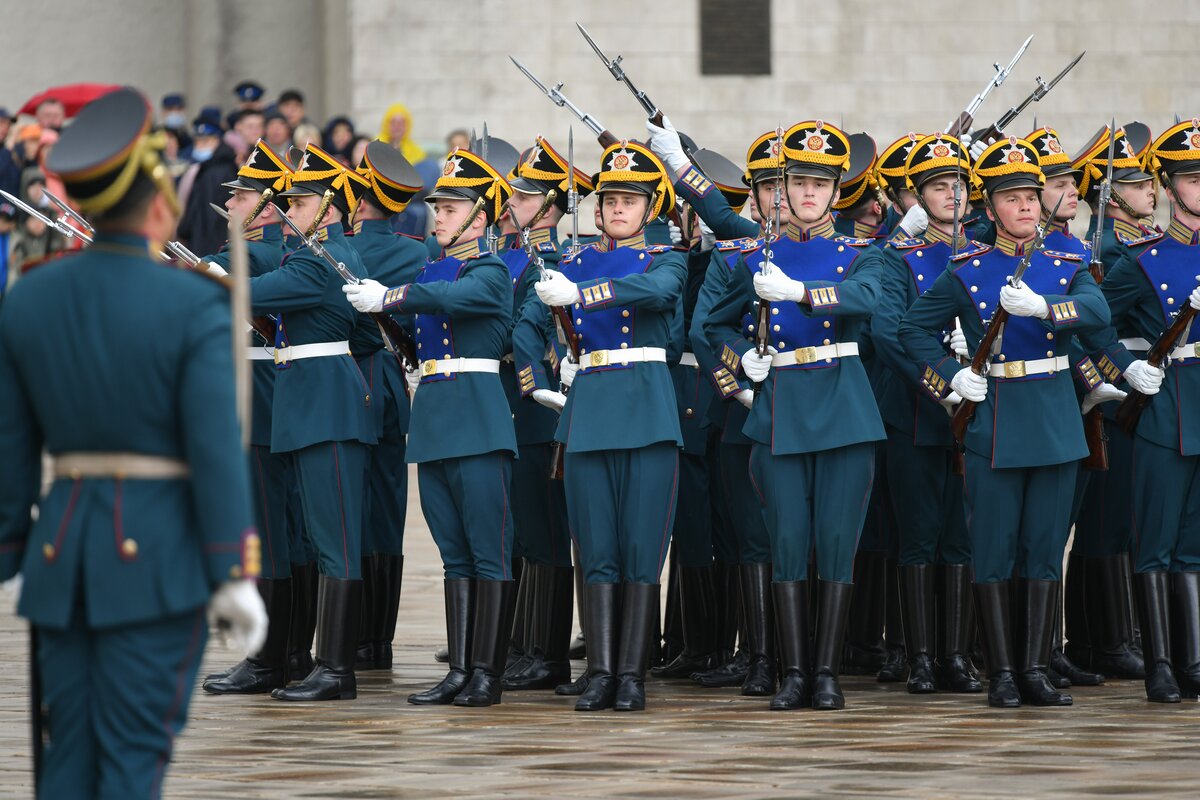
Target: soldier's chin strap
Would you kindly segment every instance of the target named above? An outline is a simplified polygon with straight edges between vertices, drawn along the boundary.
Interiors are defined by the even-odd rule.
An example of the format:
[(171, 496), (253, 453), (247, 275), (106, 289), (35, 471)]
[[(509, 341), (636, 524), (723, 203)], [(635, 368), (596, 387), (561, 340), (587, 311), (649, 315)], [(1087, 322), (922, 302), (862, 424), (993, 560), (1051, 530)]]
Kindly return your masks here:
[(252, 212), (246, 217), (241, 226), (241, 230), (245, 232), (265, 207), (275, 196), (275, 191), (271, 188), (266, 188), (261, 194)]
[(1110, 200), (1121, 210), (1136, 220), (1140, 220), (1142, 217), (1117, 190), (1115, 184), (1110, 194)]
[(317, 213), (309, 227), (305, 232), (305, 238), (310, 239), (315, 235), (321, 224), (334, 198), (335, 194), (332, 189), (328, 189), (323, 193)]
[(1200, 213), (1193, 209), (1183, 202), (1171, 177), (1165, 171), (1161, 173), (1161, 181), (1163, 186), (1171, 195), (1175, 204), (1191, 216), (1200, 218)]
[[(658, 204), (662, 191), (656, 188), (653, 195), (648, 198), (648, 204), (639, 228), (632, 234), (628, 237), (623, 238), (629, 238), (644, 230), (650, 221), (652, 212)], [(603, 204), (601, 201), (600, 210), (601, 222), (606, 236), (607, 234), (607, 222), (604, 215), (604, 209)], [(608, 237), (614, 239), (617, 237)]]
[(466, 231), (481, 211), (486, 200), (486, 196), (481, 195), (477, 199), (464, 220), (445, 247), (452, 247)]
[(541, 221), (548, 212), (557, 198), (557, 190), (551, 189), (545, 196), (537, 211), (530, 220), (525, 227), (532, 229), (537, 223)]

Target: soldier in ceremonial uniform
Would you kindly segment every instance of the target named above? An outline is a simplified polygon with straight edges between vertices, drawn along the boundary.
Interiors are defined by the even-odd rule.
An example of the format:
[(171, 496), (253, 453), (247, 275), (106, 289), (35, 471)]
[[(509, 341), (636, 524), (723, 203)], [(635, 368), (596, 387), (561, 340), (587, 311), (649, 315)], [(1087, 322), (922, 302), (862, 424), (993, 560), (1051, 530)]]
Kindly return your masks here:
[(1148, 700), (1169, 703), (1200, 695), (1200, 533), (1194, 515), (1200, 488), (1196, 475), (1200, 443), (1194, 423), (1197, 391), (1196, 355), (1200, 334), (1193, 324), (1175, 344), (1166, 368), (1153, 366), (1116, 339), (1118, 335), (1133, 335), (1153, 344), (1187, 304), (1200, 309), (1200, 289), (1196, 289), (1200, 262), (1200, 120), (1193, 119), (1170, 127), (1151, 146), (1146, 163), (1163, 185), (1175, 209), (1166, 234), (1155, 234), (1145, 248), (1130, 250), (1108, 270), (1102, 289), (1111, 309), (1113, 326), (1103, 336), (1099, 362), (1107, 377), (1123, 379), (1133, 390), (1151, 396), (1133, 435), (1131, 469), (1134, 585), (1142, 638)]
[[(568, 653), (571, 637), (574, 579), (563, 482), (550, 480), (552, 444), (559, 417), (555, 410), (526, 400), (536, 386), (534, 371), (544, 376), (548, 367), (547, 346), (556, 342), (546, 326), (549, 319), (531, 287), (542, 275), (533, 260), (540, 258), (546, 269), (558, 264), (560, 250), (556, 229), (568, 206), (568, 161), (541, 135), (521, 156), (509, 179), (513, 193), (502, 221), (499, 255), (508, 268), (511, 280), (514, 325), (511, 356), (502, 360), (500, 372), (514, 420), (519, 456), (513, 467), (512, 490), (516, 548), (526, 559), (521, 581), (527, 585), (527, 605), (529, 610), (528, 645), (523, 656), (504, 675), (505, 690), (548, 689), (571, 680)], [(534, 307), (531, 346), (520, 345), (519, 323), (527, 306)], [(591, 192), (591, 178), (576, 168), (574, 179), (580, 198)], [(532, 328), (521, 326), (526, 335)]]
[[(929, 225), (921, 236), (910, 238), (898, 233), (886, 248), (887, 265), (883, 273), (883, 296), (872, 318), (871, 333), (882, 369), (875, 386), (888, 437), (885, 457), (890, 501), (896, 515), (899, 537), (898, 570), (905, 645), (909, 668), (907, 687), (911, 693), (929, 693), (939, 688), (969, 693), (983, 690), (970, 661), (970, 555), (960, 477), (953, 474), (954, 444), (945, 407), (932, 399), (922, 386), (922, 372), (908, 359), (898, 339), (899, 323), (910, 306), (945, 270), (954, 252), (968, 247), (961, 228), (953, 227), (965, 207), (970, 168), (969, 158), (957, 138), (936, 134), (920, 138), (910, 150), (905, 167), (907, 186), (928, 216)], [(941, 580), (940, 619), (935, 616), (935, 586)], [(940, 641), (941, 651), (934, 653), (935, 640)]]
[[(253, 393), (250, 444), (250, 473), (253, 486), (257, 528), (265, 540), (262, 574), (258, 587), (267, 608), (270, 624), (263, 650), (220, 673), (207, 676), (202, 685), (205, 691), (216, 694), (266, 693), (287, 685), (287, 657), (295, 583), (292, 574), (292, 564), (300, 559), (292, 550), (287, 515), (288, 495), (294, 480), (289, 456), (271, 452), (271, 421), (275, 371), (273, 342), (264, 342), (258, 333), (249, 333), (246, 355), (252, 362)], [(240, 225), (246, 244), (251, 276), (263, 275), (278, 268), (284, 254), (280, 217), (286, 210), (285, 200), (274, 198), (290, 186), (292, 170), (260, 139), (233, 181), (224, 184), (231, 192), (225, 206), (231, 217)], [(207, 260), (228, 270), (230, 262), (229, 245)]]
[(490, 252), (485, 229), (496, 222), (512, 190), (502, 176), (477, 154), (457, 149), (449, 155), (440, 178), (426, 199), (435, 209), (434, 235), (443, 249), (441, 258), (427, 263), (414, 281), (389, 288), (374, 279), (344, 287), (348, 299), (359, 311), (414, 315), (421, 374), (412, 409), (406, 461), (417, 464), (422, 509), (443, 560), (450, 671), (432, 689), (409, 696), (409, 703), (490, 707), (501, 702), (502, 678), (508, 646), (515, 589), (511, 568), (513, 522), (509, 492), (516, 443), (513, 424), (499, 376), (501, 358), (507, 347), (512, 309), (511, 279), (503, 261)]
[[(17, 611), (33, 625), (38, 711), (48, 709), (44, 727), (35, 720), (35, 765), (41, 755), (36, 791), (42, 797), (158, 797), (175, 738), (185, 726), (190, 698), (208, 634), (204, 604), (213, 622), (224, 620), (249, 653), (259, 649), (267, 618), (253, 581), (259, 575), (260, 547), (253, 525), (249, 477), (235, 408), (229, 299), (224, 288), (200, 275), (164, 267), (157, 257), (161, 243), (172, 238), (180, 214), (162, 157), (166, 137), (151, 132), (152, 112), (144, 96), (122, 88), (87, 105), (63, 133), (47, 163), (96, 230), (95, 242), (82, 252), (42, 266), (17, 283), (0, 310), (0, 579), (25, 576)], [(54, 480), (47, 496), (40, 498), (43, 447), (54, 459)]]
[[(753, 481), (764, 504), (773, 557), (773, 590), (784, 673), (782, 686), (771, 702), (771, 709), (840, 709), (845, 703), (837, 678), (852, 588), (853, 561), (871, 490), (875, 444), (885, 435), (866, 373), (857, 356), (859, 331), (879, 299), (880, 254), (869, 241), (836, 236), (829, 215), (850, 156), (846, 134), (819, 120), (792, 125), (782, 145), (786, 162), (789, 222), (773, 241), (758, 240), (744, 248), (724, 289), (704, 321), (704, 332), (730, 375), (762, 384), (743, 430), (755, 442), (750, 459)], [(819, 607), (814, 651), (809, 645), (808, 557), (816, 549)], [(761, 355), (754, 339), (763, 307), (755, 311), (754, 297), (770, 303), (768, 351)], [(755, 315), (749, 325), (743, 320), (748, 311)], [(739, 392), (748, 401), (750, 388)]]
[(593, 183), (599, 196), (603, 239), (561, 260), (562, 272), (554, 272), (534, 286), (543, 304), (568, 308), (580, 339), (581, 364), (562, 362), (562, 382), (570, 387), (556, 437), (565, 444), (565, 487), (572, 534), (578, 544), (585, 574), (588, 684), (575, 706), (576, 710), (642, 710), (645, 706), (644, 678), (658, 609), (659, 581), (674, 517), (679, 474), (680, 428), (666, 352), (685, 279), (684, 258), (668, 246), (646, 246), (646, 223), (674, 204), (674, 193), (665, 167), (648, 149), (628, 140), (606, 147)]
[[(901, 343), (922, 374), (922, 384), (936, 401), (958, 396), (979, 404), (965, 436), (966, 497), (974, 584), (989, 678), (988, 702), (990, 706), (1070, 705), (1071, 698), (1052, 687), (1046, 675), (1077, 464), (1087, 450), (1066, 353), (1075, 333), (1098, 330), (1109, 323), (1104, 300), (1078, 254), (1043, 250), (1032, 254), (1029, 268), (1016, 286), (1007, 283), (1037, 236), (1043, 176), (1032, 143), (1009, 136), (985, 148), (975, 167), (989, 215), (997, 227), (996, 247), (970, 244), (913, 304), (898, 327)], [(985, 378), (946, 353), (943, 331), (957, 316), (970, 348), (976, 347), (999, 303), (1009, 315)], [(1020, 628), (1015, 632), (1010, 607), (1010, 585), (1019, 578)]]
[(834, 205), (834, 225), (839, 234), (859, 238), (873, 239), (878, 246), (885, 246), (891, 230), (886, 224), (889, 205), (882, 201), (883, 195), (879, 190), (875, 168), (877, 150), (875, 141), (866, 133), (856, 133), (848, 137), (851, 149), (851, 162), (841, 184), (839, 199)]
[[(392, 641), (396, 627), (404, 566), (403, 541), (408, 489), (408, 471), (403, 467), (410, 412), (405, 370), (396, 356), (384, 349), (375, 324), (359, 325), (350, 344), (371, 393), (378, 442), (369, 453), (367, 479), (368, 495), (362, 546), (363, 612), (356, 661), (356, 670), (388, 670), (392, 668)], [(396, 148), (379, 140), (370, 143), (356, 171), (370, 183), (355, 212), (349, 245), (358, 253), (369, 276), (389, 286), (413, 282), (426, 260), (426, 250), (422, 239), (392, 232), (391, 217), (402, 212), (422, 186), (420, 175)]]
[[(1105, 211), (1101, 258), (1107, 269), (1113, 267), (1129, 245), (1157, 231), (1141, 222), (1153, 215), (1157, 204), (1157, 192), (1152, 178), (1144, 170), (1137, 151), (1144, 150), (1150, 139), (1149, 129), (1139, 123), (1127, 130), (1123, 127), (1116, 132), (1113, 163), (1112, 193)], [(1094, 212), (1085, 239), (1090, 240), (1095, 232), (1095, 205), (1098, 200), (1100, 186), (1106, 174), (1108, 163), (1106, 157), (1110, 134), (1109, 126), (1104, 126), (1072, 160), (1072, 167), (1080, 172), (1079, 194)]]

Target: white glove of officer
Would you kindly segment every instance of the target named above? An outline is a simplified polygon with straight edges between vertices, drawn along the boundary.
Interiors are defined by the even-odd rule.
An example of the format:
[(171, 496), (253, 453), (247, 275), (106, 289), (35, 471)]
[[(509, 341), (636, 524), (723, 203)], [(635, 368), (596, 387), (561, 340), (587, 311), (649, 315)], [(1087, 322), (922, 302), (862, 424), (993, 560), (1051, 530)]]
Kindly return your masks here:
[(700, 252), (709, 252), (714, 248), (716, 240), (714, 231), (706, 225), (702, 219), (698, 221), (700, 233)]
[(965, 359), (970, 357), (967, 342), (964, 334), (961, 328), (957, 327), (951, 332), (949, 339), (949, 344), (952, 352), (957, 356)]
[(1145, 360), (1135, 360), (1124, 372), (1123, 377), (1133, 389), (1145, 395), (1153, 395), (1158, 392), (1165, 377), (1165, 372), (1162, 368), (1154, 367)]
[(228, 272), (218, 264), (211, 262), (201, 262), (207, 267), (206, 272), (211, 275), (218, 277), (224, 277), (228, 275)]
[(683, 235), (680, 227), (670, 220), (667, 221), (670, 240), (672, 245), (677, 247), (682, 245), (683, 240)]
[(962, 397), (952, 390), (947, 396), (938, 401), (949, 416), (953, 416), (957, 408), (958, 404), (962, 401)]
[(421, 375), (419, 369), (404, 369), (404, 377), (408, 390), (408, 396), (411, 400), (415, 395), (421, 381)]
[(356, 284), (346, 284), (341, 288), (348, 300), (357, 310), (363, 313), (381, 312), (385, 295), (388, 288), (381, 283), (372, 279), (366, 279)]
[(768, 273), (759, 272), (754, 275), (753, 281), (756, 294), (762, 299), (772, 302), (786, 301), (801, 302), (805, 296), (805, 287), (803, 282), (790, 279), (779, 269), (773, 269)]
[(535, 389), (532, 394), (532, 398), (538, 403), (560, 414), (566, 403), (566, 396), (560, 392), (546, 389)]
[(688, 166), (690, 162), (685, 153), (678, 132), (664, 114), (662, 127), (647, 119), (646, 125), (649, 136), (649, 142), (652, 152), (660, 158), (671, 173), (678, 173)]
[(973, 165), (979, 158), (989, 145), (989, 143), (981, 139), (970, 143), (968, 150)]
[(268, 622), (267, 611), (253, 579), (237, 579), (221, 584), (210, 599), (208, 606), (208, 620), (209, 624), (228, 634), (238, 648), (247, 656), (257, 653), (265, 642)]
[(768, 355), (759, 356), (756, 348), (752, 348), (742, 356), (741, 365), (746, 377), (753, 382), (760, 383), (766, 378), (772, 365), (772, 356), (778, 352), (774, 347), (768, 347)]
[(1128, 393), (1105, 381), (1093, 389), (1086, 395), (1081, 405), (1081, 413), (1086, 416), (1093, 408), (1102, 403), (1112, 401), (1119, 401), (1125, 398)]
[(738, 392), (734, 397), (741, 404), (748, 409), (752, 408), (754, 397), (754, 391), (747, 389)]
[[(1200, 310), (1200, 284), (1192, 292), (1189, 298), (1190, 305), (1195, 309)], [(1197, 283), (1200, 283), (1200, 276), (1196, 276)]]
[(559, 271), (549, 270), (547, 279), (536, 282), (534, 288), (539, 298), (548, 306), (569, 306), (580, 301), (578, 286)]
[(928, 227), (929, 221), (928, 214), (920, 204), (916, 203), (907, 211), (898, 226), (910, 237), (915, 237), (925, 232)]
[(952, 392), (956, 392), (961, 398), (977, 403), (984, 401), (987, 393), (987, 379), (975, 374), (970, 368), (964, 368), (955, 374), (951, 381), (950, 385)]
[(574, 378), (579, 371), (579, 365), (569, 359), (565, 359), (560, 362), (559, 373), (560, 384), (565, 387), (569, 388), (573, 383)]
[(1005, 285), (1000, 291), (1000, 304), (1012, 316), (1031, 317), (1045, 319), (1050, 316), (1049, 306), (1045, 299), (1022, 282), (1015, 286)]

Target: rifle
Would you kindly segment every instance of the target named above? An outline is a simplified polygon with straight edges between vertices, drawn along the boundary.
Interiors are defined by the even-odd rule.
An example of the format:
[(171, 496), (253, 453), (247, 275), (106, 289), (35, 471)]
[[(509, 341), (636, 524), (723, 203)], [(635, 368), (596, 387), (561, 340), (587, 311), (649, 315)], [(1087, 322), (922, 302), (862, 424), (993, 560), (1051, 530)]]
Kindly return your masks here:
[[(403, 367), (407, 364), (409, 369), (416, 370), (419, 366), (416, 343), (412, 336), (395, 320), (388, 314), (381, 312), (371, 312), (367, 314), (377, 325), (387, 350), (394, 355)], [(301, 239), (301, 244), (325, 261), (347, 284), (362, 284), (362, 280), (349, 271), (345, 265), (334, 258), (323, 245), (315, 233), (307, 237), (287, 215), (283, 214), (280, 219)]]
[[(493, 255), (496, 254), (498, 247), (498, 236), (495, 225), (487, 225), (485, 234), (487, 245), (489, 250)], [(489, 138), (488, 127), (486, 120), (483, 123), (483, 133), (480, 156), (486, 163), (488, 161), (490, 136)]]
[(1109, 470), (1109, 463), (1107, 445), (1108, 438), (1104, 425), (1103, 413), (1098, 406), (1091, 409), (1084, 417), (1084, 428), (1085, 438), (1088, 448), (1088, 456), (1083, 460), (1082, 467), (1086, 470), (1094, 472), (1103, 472)]
[(77, 239), (86, 244), (91, 244), (94, 240), (89, 234), (70, 225), (61, 217), (52, 219), (27, 203), (6, 191), (0, 190), (0, 195), (27, 214), (39, 220), (49, 228), (54, 230), (69, 239)]
[[(1083, 51), (1076, 57), (1047, 84), (1039, 74), (1036, 79), (1037, 86), (1021, 103), (1005, 112), (997, 121), (980, 131), (970, 133), (971, 140), (990, 142), (997, 140), (1003, 133), (1004, 129), (1016, 119), (1031, 103), (1038, 102), (1077, 65), (1087, 52)], [(1035, 129), (1037, 128), (1035, 117)]]
[[(977, 375), (983, 376), (987, 369), (993, 346), (1010, 314), (999, 303), (973, 356), (969, 369)], [(1050, 227), (1048, 223), (1038, 225), (1036, 237), (1008, 281), (1009, 286), (1018, 286), (1034, 255), (1044, 249), (1044, 238)], [(951, 419), (951, 428), (956, 441), (962, 446), (967, 428), (973, 417), (977, 403), (963, 398)], [(1061, 195), (1049, 218), (1053, 219), (1062, 201)]]
[[(1179, 339), (1183, 337), (1196, 316), (1197, 312), (1190, 304), (1185, 302), (1183, 308), (1178, 312), (1170, 325), (1155, 342), (1147, 354), (1147, 362), (1152, 366), (1162, 368)], [(1116, 411), (1116, 421), (1123, 431), (1132, 436), (1136, 429), (1142, 413), (1151, 400), (1151, 396), (1142, 393), (1130, 387), (1126, 396), (1121, 402)]]
[(1102, 248), (1106, 208), (1111, 198), (1113, 166), (1116, 128), (1114, 115), (1109, 129), (1110, 133), (1107, 154), (1107, 164), (1105, 178), (1100, 187), (1095, 218), (1095, 226), (1092, 239), (1092, 252), (1088, 270), (1097, 284), (1103, 281), (1105, 271), (1103, 263)]
[[(773, 270), (772, 256), (773, 240), (779, 236), (784, 173), (783, 142), (784, 130), (781, 125), (777, 129), (776, 145), (778, 154), (775, 178), (772, 215), (766, 219), (764, 227), (764, 260), (760, 269), (763, 274), (768, 274)], [(771, 312), (770, 302), (759, 298), (755, 334), (755, 349), (758, 356), (763, 357), (767, 356), (769, 351)], [(762, 382), (756, 382), (752, 388), (756, 396), (761, 390)]]
[(978, 109), (989, 94), (1004, 82), (1025, 52), (1033, 38), (1032, 33), (1018, 49), (1015, 55), (1006, 67), (1002, 68), (998, 62), (993, 64), (996, 73), (980, 93), (976, 95), (961, 113), (957, 119), (947, 126), (947, 134), (957, 137), (968, 131), (974, 120), (974, 116)]

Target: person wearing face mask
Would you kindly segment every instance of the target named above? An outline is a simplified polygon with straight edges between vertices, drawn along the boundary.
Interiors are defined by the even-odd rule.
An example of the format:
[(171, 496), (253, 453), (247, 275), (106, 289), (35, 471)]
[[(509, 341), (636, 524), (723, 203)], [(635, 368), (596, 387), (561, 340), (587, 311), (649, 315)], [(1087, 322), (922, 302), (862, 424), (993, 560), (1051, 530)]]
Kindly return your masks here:
[[(178, 93), (166, 94), (162, 99), (160, 107), (160, 120), (162, 127), (181, 132), (182, 136), (188, 136), (188, 120), (185, 96)], [(189, 138), (185, 145), (190, 142)]]
[[(869, 240), (837, 236), (830, 215), (838, 197), (838, 184), (850, 161), (850, 145), (845, 133), (828, 123), (816, 119), (791, 126), (782, 139), (788, 218), (780, 230), (743, 248), (726, 284), (702, 325), (710, 346), (734, 379), (761, 384), (757, 393), (739, 386), (738, 399), (752, 406), (743, 430), (754, 443), (750, 458), (751, 473), (764, 509), (773, 559), (772, 590), (784, 672), (780, 689), (770, 703), (771, 710), (838, 709), (846, 705), (838, 680), (852, 589), (854, 556), (872, 487), (875, 446), (885, 435), (867, 373), (858, 356), (861, 330), (880, 297), (881, 251)], [(815, 550), (819, 604), (815, 636), (810, 640), (809, 558)], [(759, 330), (766, 324), (766, 352), (760, 353)], [(773, 214), (771, 206), (759, 206), (761, 215)]]
[[(1102, 330), (1109, 322), (1108, 306), (1078, 253), (1031, 250), (1042, 215), (1043, 176), (1036, 147), (1024, 140), (1007, 136), (985, 148), (973, 168), (997, 234), (994, 248), (972, 242), (951, 259), (951, 264), (911, 306), (899, 324), (898, 337), (931, 399), (942, 402), (955, 395), (978, 404), (964, 438), (965, 492), (975, 598), (989, 680), (988, 705), (994, 707), (1071, 705), (1072, 698), (1053, 687), (1047, 674), (1063, 559), (1078, 461), (1088, 452), (1067, 354), (1075, 335)], [(989, 367), (981, 376), (946, 351), (945, 330), (957, 317), (961, 322), (968, 352), (974, 352), (998, 306), (1010, 314)], [(1015, 286), (1009, 279), (1026, 256), (1030, 265)], [(1014, 596), (1021, 610), (1014, 617), (1011, 606)]]
[(222, 141), (220, 129), (209, 118), (198, 118), (192, 129), (194, 139), (191, 154), (193, 163), (184, 174), (179, 183), (180, 201), (184, 209), (178, 232), (180, 240), (196, 253), (213, 253), (220, 249), (227, 236), (225, 221), (211, 212), (210, 203), (222, 204), (227, 196), (227, 188), (223, 185), (236, 179), (238, 169), (237, 156), (233, 149)]

